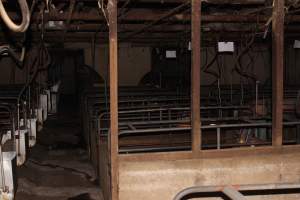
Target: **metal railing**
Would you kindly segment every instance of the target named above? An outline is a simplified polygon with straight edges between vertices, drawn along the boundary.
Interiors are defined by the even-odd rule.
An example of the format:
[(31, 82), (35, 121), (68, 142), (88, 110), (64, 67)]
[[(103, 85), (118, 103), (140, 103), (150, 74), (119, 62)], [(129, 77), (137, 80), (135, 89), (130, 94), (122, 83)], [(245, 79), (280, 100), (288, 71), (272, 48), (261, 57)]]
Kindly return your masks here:
[(273, 184), (263, 184), (249, 185), (227, 186), (198, 186), (187, 188), (179, 192), (173, 199), (174, 200), (181, 200), (186, 197), (190, 195), (197, 195), (193, 197), (195, 198), (206, 198), (208, 193), (211, 197), (222, 197), (222, 194), (227, 196), (228, 197), (233, 200), (242, 200), (246, 199), (246, 196), (241, 192), (259, 192), (264, 191), (264, 195), (269, 194), (273, 194), (273, 190), (274, 191), (278, 192), (275, 194), (287, 194), (286, 190), (293, 190), (293, 193), (300, 193), (300, 183), (277, 183)]

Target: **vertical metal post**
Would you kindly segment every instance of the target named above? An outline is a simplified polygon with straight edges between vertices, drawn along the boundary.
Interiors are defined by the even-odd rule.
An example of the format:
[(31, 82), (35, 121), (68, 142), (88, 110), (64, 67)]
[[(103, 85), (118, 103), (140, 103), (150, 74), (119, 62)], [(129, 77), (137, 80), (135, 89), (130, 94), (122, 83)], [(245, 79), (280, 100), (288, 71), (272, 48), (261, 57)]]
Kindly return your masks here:
[(255, 110), (254, 117), (256, 117), (258, 113), (258, 106), (259, 92), (259, 81), (256, 81), (255, 97)]
[(219, 128), (217, 128), (217, 148), (218, 150), (221, 149), (221, 129)]
[(117, 0), (109, 0), (107, 9), (109, 14), (109, 58), (110, 92), (110, 141), (109, 139), (110, 144), (110, 148), (111, 180), (111, 200), (118, 200), (119, 196), (118, 195), (118, 174), (119, 176), (118, 167), (118, 109), (118, 45), (117, 22)]
[(200, 50), (201, 16), (201, 0), (192, 0), (192, 20), (191, 18), (192, 24), (192, 36), (191, 34), (192, 40), (192, 59), (191, 80), (192, 78), (191, 87), (191, 110), (192, 136), (192, 149), (193, 153), (200, 151), (201, 145), (201, 129), (200, 106), (200, 59), (201, 57)]
[(273, 146), (281, 146), (283, 138), (283, 79), (284, 57), (284, 2), (286, 1), (280, 0), (274, 0), (273, 7), (272, 35), (272, 94), (272, 107), (273, 105), (272, 114), (272, 142)]

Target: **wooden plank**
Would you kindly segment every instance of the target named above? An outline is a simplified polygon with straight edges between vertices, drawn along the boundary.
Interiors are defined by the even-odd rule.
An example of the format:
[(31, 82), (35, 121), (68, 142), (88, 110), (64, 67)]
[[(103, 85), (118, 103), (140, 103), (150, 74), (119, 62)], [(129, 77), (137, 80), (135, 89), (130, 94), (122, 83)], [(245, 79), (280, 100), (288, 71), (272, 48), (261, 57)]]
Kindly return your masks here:
[(192, 41), (191, 39), (192, 47), (192, 58), (191, 81), (192, 79), (191, 86), (191, 103), (192, 135), (192, 151), (195, 153), (200, 150), (201, 142), (201, 130), (200, 107), (200, 73), (201, 69), (200, 64), (200, 39), (201, 29), (200, 31), (201, 23), (200, 19), (201, 15), (201, 0), (192, 0)]
[(110, 141), (109, 139), (110, 145), (110, 149), (111, 179), (111, 200), (119, 200), (118, 193), (118, 148), (118, 90), (118, 44), (117, 21), (117, 0), (109, 0), (108, 3), (109, 27), (109, 48), (110, 50), (109, 54), (110, 68), (109, 75), (110, 73)]
[(272, 52), (272, 79), (273, 83), (272, 86), (272, 107), (273, 105), (272, 114), (272, 141), (274, 146), (281, 146), (283, 139), (283, 80), (284, 58), (284, 1), (280, 0), (274, 0), (273, 16), (272, 27), (272, 47), (273, 45)]

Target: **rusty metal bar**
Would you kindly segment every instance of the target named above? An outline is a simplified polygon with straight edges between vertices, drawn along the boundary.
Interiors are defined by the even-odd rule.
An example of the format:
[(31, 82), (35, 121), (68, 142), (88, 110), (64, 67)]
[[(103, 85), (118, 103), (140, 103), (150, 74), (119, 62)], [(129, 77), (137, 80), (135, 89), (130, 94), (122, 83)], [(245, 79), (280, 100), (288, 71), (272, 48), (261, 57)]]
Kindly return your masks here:
[(108, 8), (109, 22), (109, 45), (110, 51), (109, 55), (110, 67), (110, 108), (110, 153), (111, 175), (111, 200), (118, 200), (118, 153), (119, 149), (118, 144), (118, 44), (117, 21), (117, 0), (109, 0), (107, 10)]
[(273, 17), (272, 26), (272, 63), (273, 61), (272, 68), (272, 107), (273, 105), (272, 112), (272, 140), (273, 146), (282, 146), (283, 136), (283, 79), (284, 57), (284, 5), (284, 1), (280, 0), (274, 0), (274, 5), (272, 19)]
[(201, 58), (200, 51), (200, 39), (201, 29), (200, 31), (201, 23), (201, 0), (192, 0), (192, 36), (191, 34), (192, 40), (191, 39), (192, 47), (192, 58), (191, 81), (192, 79), (191, 86), (191, 114), (192, 136), (192, 151), (195, 153), (200, 150), (201, 146), (201, 134), (200, 103), (200, 56)]

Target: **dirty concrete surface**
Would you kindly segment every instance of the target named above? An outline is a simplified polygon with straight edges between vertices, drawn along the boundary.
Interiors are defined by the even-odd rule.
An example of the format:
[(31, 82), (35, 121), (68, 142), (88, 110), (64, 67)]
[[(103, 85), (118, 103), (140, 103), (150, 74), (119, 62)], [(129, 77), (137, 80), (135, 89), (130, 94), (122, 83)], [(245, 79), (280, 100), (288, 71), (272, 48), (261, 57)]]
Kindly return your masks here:
[(30, 150), (30, 155), (24, 166), (17, 168), (18, 180), (18, 187), (16, 195), (16, 200), (99, 200), (103, 200), (96, 175), (95, 170), (89, 162), (87, 153), (82, 142), (80, 124), (78, 112), (73, 109), (77, 107), (74, 103), (63, 103), (60, 107), (58, 115), (50, 116), (43, 128), (38, 137), (38, 143), (34, 148)]

